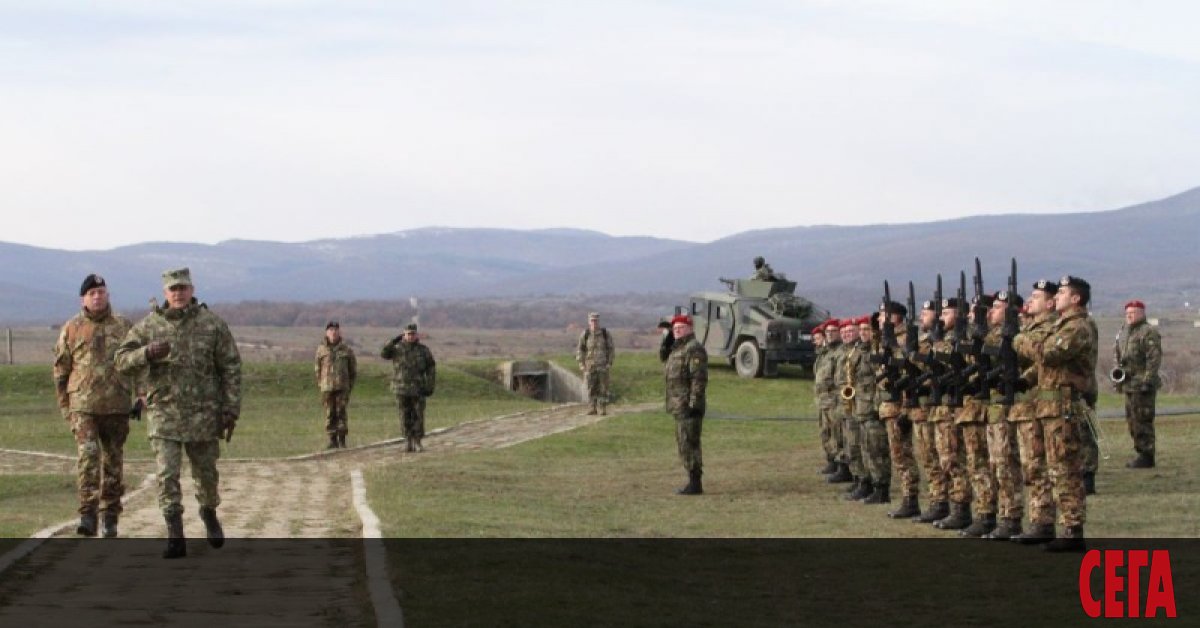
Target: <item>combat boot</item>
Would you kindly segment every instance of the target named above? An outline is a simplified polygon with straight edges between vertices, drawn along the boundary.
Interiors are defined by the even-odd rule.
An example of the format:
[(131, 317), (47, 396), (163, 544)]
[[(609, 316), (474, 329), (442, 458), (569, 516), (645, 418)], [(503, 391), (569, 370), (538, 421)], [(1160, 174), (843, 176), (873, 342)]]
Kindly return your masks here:
[(1092, 495), (1096, 494), (1095, 481), (1095, 472), (1085, 472), (1083, 475), (1083, 483), (1086, 495)]
[(405, 442), (405, 452), (414, 452), (414, 443), (412, 437), (406, 437)]
[(224, 544), (225, 538), (222, 527), (217, 517), (215, 508), (209, 507), (201, 507), (199, 513), (202, 520), (206, 528), (206, 533), (208, 544), (214, 548), (221, 548)]
[(103, 534), (104, 538), (114, 538), (118, 536), (118, 530), (119, 514), (118, 512), (106, 509), (102, 518), (103, 526)]
[(1125, 466), (1132, 469), (1151, 468), (1155, 468), (1155, 459), (1153, 454), (1139, 453), (1136, 458), (1128, 462)]
[(992, 531), (983, 538), (994, 540), (1002, 540), (1011, 539), (1020, 534), (1022, 530), (1021, 521), (1019, 518), (1006, 518), (1001, 520), (999, 525)]
[(167, 546), (162, 555), (163, 559), (172, 559), (186, 556), (186, 540), (184, 536), (184, 529), (181, 513), (165, 516), (168, 535)]
[(336, 433), (329, 433), (329, 442), (326, 447), (326, 449), (334, 449), (338, 448), (338, 441)]
[(1083, 531), (1083, 527), (1080, 525), (1065, 528), (1063, 535), (1054, 539), (1042, 547), (1044, 551), (1057, 553), (1066, 552), (1084, 552), (1086, 548)]
[(422, 441), (422, 437), (418, 437), (414, 439), (414, 444), (413, 444), (415, 452), (419, 453), (424, 451)]
[(587, 413), (587, 415), (598, 415), (597, 408), (597, 404), (594, 400), (590, 404), (590, 409)]
[(80, 535), (89, 537), (93, 537), (97, 535), (97, 516), (94, 511), (90, 511), (81, 514), (78, 526), (76, 532)]
[(1032, 524), (1028, 531), (1013, 536), (1008, 540), (1021, 544), (1030, 545), (1046, 543), (1050, 541), (1054, 538), (1055, 532), (1053, 524)]
[(851, 485), (844, 490), (845, 494), (844, 499), (849, 500), (853, 500), (860, 499), (864, 486), (865, 480), (860, 476), (853, 476)]
[(900, 507), (896, 509), (888, 512), (887, 517), (895, 519), (902, 519), (915, 517), (921, 515), (917, 495), (903, 497)]
[(688, 472), (689, 479), (688, 483), (683, 487), (675, 491), (680, 495), (698, 495), (703, 493), (702, 480), (702, 472), (698, 470)]
[(826, 483), (845, 483), (855, 481), (849, 470), (848, 464), (838, 462), (836, 471), (826, 477)]
[(874, 491), (862, 500), (864, 504), (877, 504), (890, 503), (890, 485), (886, 484), (878, 483), (874, 485)]
[(969, 505), (965, 503), (951, 502), (950, 507), (950, 514), (945, 518), (933, 523), (936, 528), (944, 530), (960, 530), (968, 527), (971, 523), (971, 515)]
[(602, 402), (599, 407), (600, 408), (599, 413), (600, 415), (605, 416), (607, 415), (607, 404)]
[(932, 502), (928, 509), (911, 521), (918, 523), (932, 524), (948, 516), (949, 512), (947, 501)]
[(960, 531), (959, 536), (977, 538), (984, 537), (996, 528), (996, 514), (984, 514), (975, 518), (971, 525)]
[(836, 461), (831, 458), (827, 460), (826, 466), (817, 472), (822, 475), (827, 475), (835, 473), (839, 469)]
[(337, 437), (338, 441), (338, 446), (341, 448), (346, 448), (346, 438), (347, 434), (344, 432), (339, 432)]

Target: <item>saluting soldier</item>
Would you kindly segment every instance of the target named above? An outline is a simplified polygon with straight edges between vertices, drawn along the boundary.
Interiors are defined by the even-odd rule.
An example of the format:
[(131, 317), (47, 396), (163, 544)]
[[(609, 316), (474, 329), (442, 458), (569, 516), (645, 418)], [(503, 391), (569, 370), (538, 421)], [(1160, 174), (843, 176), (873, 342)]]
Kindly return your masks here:
[(1146, 322), (1145, 304), (1139, 300), (1131, 300), (1125, 306), (1125, 323), (1117, 337), (1116, 346), (1118, 366), (1124, 370), (1125, 379), (1115, 384), (1117, 391), (1125, 394), (1125, 416), (1136, 454), (1135, 458), (1125, 465), (1129, 468), (1151, 468), (1155, 466), (1155, 453), (1156, 447), (1154, 423), (1157, 390), (1162, 386), (1159, 371), (1162, 359), (1161, 337), (1157, 329)]
[(706, 410), (707, 362), (707, 352), (694, 336), (692, 317), (681, 314), (674, 317), (671, 321), (674, 344), (664, 366), (666, 411), (672, 415), (675, 420), (677, 449), (682, 464), (688, 475), (688, 483), (675, 491), (681, 495), (698, 495), (703, 493), (702, 479), (703, 467), (701, 440), (703, 418)]
[(436, 382), (436, 363), (431, 351), (420, 340), (416, 323), (405, 326), (403, 334), (389, 341), (381, 350), (381, 357), (393, 361), (392, 391), (396, 397), (406, 443), (406, 452), (423, 452), (422, 441), (424, 434), (426, 399), (434, 394)]
[(581, 334), (577, 344), (576, 359), (586, 382), (590, 407), (588, 415), (597, 415), (599, 405), (599, 415), (607, 415), (606, 408), (608, 402), (610, 369), (613, 363), (615, 355), (613, 341), (607, 329), (599, 325), (599, 313), (593, 312), (588, 315), (588, 327)]
[(325, 429), (329, 438), (328, 450), (346, 446), (346, 437), (348, 433), (348, 419), (347, 410), (350, 398), (357, 376), (357, 361), (353, 350), (344, 342), (340, 332), (340, 323), (336, 321), (329, 321), (325, 328), (324, 338), (316, 350), (314, 368), (317, 384), (320, 391), (326, 420)]
[(1043, 425), (1038, 419), (1039, 371), (1036, 360), (1036, 348), (1042, 345), (1049, 336), (1057, 319), (1054, 300), (1058, 287), (1057, 283), (1043, 279), (1035, 282), (1023, 309), (1026, 320), (1014, 341), (1014, 348), (1018, 354), (1021, 376), (1029, 392), (1018, 394), (1013, 405), (1009, 410), (1009, 419), (1016, 428), (1019, 456), (1023, 481), (1028, 490), (1027, 503), (1029, 528), (1020, 533), (1011, 536), (1010, 540), (1024, 544), (1035, 544), (1048, 542), (1053, 539), (1055, 511), (1046, 459), (1046, 445)]

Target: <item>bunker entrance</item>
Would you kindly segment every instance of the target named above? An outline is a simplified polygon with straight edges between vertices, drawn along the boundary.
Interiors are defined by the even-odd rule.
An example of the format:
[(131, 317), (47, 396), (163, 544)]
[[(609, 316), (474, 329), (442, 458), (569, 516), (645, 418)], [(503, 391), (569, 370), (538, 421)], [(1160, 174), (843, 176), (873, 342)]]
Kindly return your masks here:
[(500, 364), (500, 380), (507, 389), (538, 400), (559, 403), (578, 403), (586, 400), (586, 391), (583, 381), (575, 374), (552, 362), (537, 360), (518, 360)]

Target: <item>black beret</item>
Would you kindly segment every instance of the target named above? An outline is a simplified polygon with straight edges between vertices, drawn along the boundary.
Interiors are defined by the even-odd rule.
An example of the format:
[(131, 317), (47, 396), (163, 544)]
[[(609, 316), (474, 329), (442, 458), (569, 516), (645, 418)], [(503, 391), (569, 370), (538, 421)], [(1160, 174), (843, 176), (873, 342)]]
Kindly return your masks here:
[(942, 309), (954, 308), (958, 307), (958, 297), (952, 297), (943, 300), (942, 305)]
[(1083, 291), (1090, 291), (1090, 285), (1088, 282), (1081, 278), (1069, 275), (1062, 277), (1058, 286), (1074, 288)]
[(932, 300), (927, 300), (923, 302), (922, 307), (923, 310), (934, 310), (936, 303)]
[(1033, 289), (1045, 292), (1052, 294), (1056, 292), (1058, 288), (1057, 284), (1049, 280), (1042, 279), (1037, 281), (1033, 285)]
[(972, 301), (972, 305), (981, 304), (986, 307), (991, 307), (995, 299), (994, 295), (982, 294), (977, 297), (974, 297)]
[(325, 329), (335, 328), (339, 328), (340, 330), (340, 324), (338, 321), (332, 320), (330, 321), (329, 321), (325, 327)]
[(904, 305), (896, 301), (889, 301), (886, 305), (881, 303), (879, 308), (880, 312), (886, 310), (889, 315), (894, 315), (907, 316), (907, 307)]
[(101, 276), (97, 274), (89, 274), (83, 281), (80, 290), (80, 297), (85, 296), (89, 290), (98, 287), (105, 287), (106, 285), (105, 279)]
[(415, 333), (419, 330), (415, 323), (409, 323), (404, 329), (405, 333), (410, 332)]
[(1024, 303), (1023, 298), (1018, 294), (1014, 293), (1010, 294), (1007, 290), (996, 293), (995, 301), (1000, 301), (1015, 307), (1021, 307)]

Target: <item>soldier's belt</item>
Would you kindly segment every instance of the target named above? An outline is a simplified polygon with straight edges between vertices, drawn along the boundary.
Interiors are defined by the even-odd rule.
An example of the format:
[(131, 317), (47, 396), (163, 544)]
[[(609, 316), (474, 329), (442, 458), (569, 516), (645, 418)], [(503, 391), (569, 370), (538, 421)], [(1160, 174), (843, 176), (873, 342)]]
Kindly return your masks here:
[(1031, 399), (1041, 401), (1077, 401), (1081, 399), (1081, 394), (1070, 387), (1063, 387), (1065, 388), (1048, 390), (1044, 389), (1039, 390), (1034, 393)]

